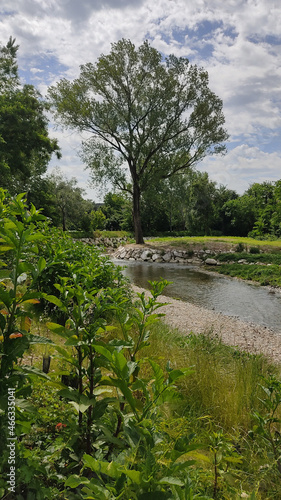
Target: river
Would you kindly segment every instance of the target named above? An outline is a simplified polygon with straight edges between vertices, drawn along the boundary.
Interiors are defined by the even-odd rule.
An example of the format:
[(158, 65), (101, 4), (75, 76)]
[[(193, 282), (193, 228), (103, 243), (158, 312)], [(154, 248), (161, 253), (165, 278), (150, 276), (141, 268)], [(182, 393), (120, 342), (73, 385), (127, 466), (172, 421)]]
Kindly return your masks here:
[(149, 288), (148, 280), (153, 281), (163, 278), (172, 282), (164, 292), (167, 296), (180, 299), (205, 308), (214, 310), (230, 316), (236, 317), (242, 320), (268, 327), (281, 333), (281, 293), (270, 293), (269, 289), (263, 287), (220, 275), (206, 273), (198, 267), (176, 264), (168, 264), (133, 261), (113, 260), (117, 264), (124, 267), (123, 273), (136, 285), (143, 288)]

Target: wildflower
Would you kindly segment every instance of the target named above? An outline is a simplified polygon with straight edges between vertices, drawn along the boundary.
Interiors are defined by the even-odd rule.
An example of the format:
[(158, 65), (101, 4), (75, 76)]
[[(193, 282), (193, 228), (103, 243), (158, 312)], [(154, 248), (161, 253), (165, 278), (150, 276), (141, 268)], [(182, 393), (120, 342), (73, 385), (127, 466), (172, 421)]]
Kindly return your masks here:
[(56, 424), (55, 428), (57, 432), (58, 431), (61, 431), (63, 427), (64, 429), (66, 426), (66, 424), (64, 424), (60, 422), (61, 423)]
[(10, 339), (19, 338), (23, 336), (21, 333), (17, 332), (13, 333), (9, 336)]

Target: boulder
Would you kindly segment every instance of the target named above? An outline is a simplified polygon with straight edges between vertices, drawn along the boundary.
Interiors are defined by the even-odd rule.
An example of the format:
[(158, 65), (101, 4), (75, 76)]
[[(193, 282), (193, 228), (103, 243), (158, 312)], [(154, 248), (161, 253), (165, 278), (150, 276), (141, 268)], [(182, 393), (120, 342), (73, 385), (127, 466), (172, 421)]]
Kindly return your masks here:
[(155, 261), (160, 257), (160, 255), (156, 253), (152, 255), (152, 260)]
[(205, 261), (205, 264), (210, 265), (217, 265), (217, 261), (216, 260), (211, 258), (207, 258)]
[(170, 262), (171, 258), (172, 258), (172, 254), (171, 252), (167, 252), (167, 253), (163, 255), (163, 260), (166, 262)]
[(151, 252), (147, 250), (144, 250), (141, 255), (142, 256), (140, 256), (143, 261), (146, 261), (150, 259), (151, 257)]

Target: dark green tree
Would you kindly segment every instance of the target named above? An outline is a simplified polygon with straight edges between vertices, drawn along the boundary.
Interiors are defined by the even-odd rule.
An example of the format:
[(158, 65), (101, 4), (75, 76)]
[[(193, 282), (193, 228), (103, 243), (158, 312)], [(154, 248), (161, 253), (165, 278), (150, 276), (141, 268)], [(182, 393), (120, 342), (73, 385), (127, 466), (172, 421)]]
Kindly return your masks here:
[(245, 194), (237, 198), (228, 201), (224, 204), (223, 208), (225, 219), (226, 234), (236, 236), (247, 236), (249, 232), (253, 229), (257, 214), (253, 201), (252, 197)]
[(91, 211), (95, 208), (94, 203), (83, 198), (84, 190), (77, 186), (77, 178), (66, 179), (58, 170), (47, 177), (52, 189), (53, 202), (59, 221), (59, 225), (61, 225), (64, 231), (68, 229), (72, 230), (75, 229), (82, 229), (82, 226), (86, 224), (85, 218), (89, 219), (89, 227), (90, 225), (90, 217)]
[(17, 57), (18, 46), (11, 37), (6, 46), (0, 46), (0, 186), (7, 188), (13, 193), (20, 191), (28, 190), (28, 182), (32, 177), (42, 175), (45, 171), (53, 153), (60, 157), (59, 148), (56, 140), (48, 137), (48, 121), (45, 113), (49, 106), (43, 101), (39, 92), (31, 85), (21, 86), (18, 74)]
[(106, 224), (105, 228), (108, 230), (124, 230), (131, 231), (133, 230), (132, 217), (131, 201), (129, 196), (125, 193), (114, 193), (110, 192), (105, 195), (104, 200), (102, 207), (102, 210), (106, 217)]
[(156, 186), (160, 179), (166, 179), (181, 171), (185, 171), (208, 155), (225, 152), (224, 142), (228, 137), (224, 127), (224, 118), (222, 110), (222, 101), (209, 89), (207, 72), (196, 66), (190, 65), (188, 60), (171, 55), (163, 61), (161, 54), (146, 41), (137, 50), (131, 41), (123, 39), (112, 45), (112, 51), (107, 55), (101, 55), (96, 64), (89, 63), (81, 67), (80, 77), (73, 82), (63, 79), (56, 86), (49, 89), (50, 100), (56, 109), (56, 116), (64, 126), (81, 131), (90, 132), (90, 138), (84, 142), (82, 157), (86, 164), (92, 170), (92, 178), (94, 182), (109, 181), (121, 189), (128, 189), (128, 170), (131, 179), (135, 235), (136, 243), (143, 243), (140, 203), (142, 193), (152, 185)]

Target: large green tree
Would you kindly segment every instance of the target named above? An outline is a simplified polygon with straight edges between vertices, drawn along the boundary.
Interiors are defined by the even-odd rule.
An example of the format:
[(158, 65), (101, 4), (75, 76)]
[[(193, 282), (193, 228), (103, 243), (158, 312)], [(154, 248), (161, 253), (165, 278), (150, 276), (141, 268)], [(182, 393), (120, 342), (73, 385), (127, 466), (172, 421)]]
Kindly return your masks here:
[(10, 38), (6, 46), (0, 46), (0, 186), (7, 188), (13, 192), (27, 190), (29, 180), (35, 176), (41, 176), (45, 171), (53, 153), (60, 156), (57, 140), (49, 138), (48, 131), (48, 121), (46, 117), (48, 106), (43, 100), (39, 92), (31, 85), (21, 86), (18, 74), (17, 55), (18, 47), (15, 43), (15, 39)]
[(207, 72), (195, 65), (191, 65), (186, 58), (177, 58), (172, 54), (163, 61), (161, 54), (146, 41), (137, 49), (131, 41), (123, 39), (112, 45), (111, 52), (107, 55), (101, 55), (95, 64), (89, 63), (81, 67), (80, 77), (72, 82), (65, 79), (49, 89), (49, 97), (57, 112), (57, 116), (63, 125), (81, 131), (90, 132), (90, 138), (83, 143), (82, 158), (91, 169), (94, 182), (109, 181), (123, 190), (128, 189), (128, 170), (131, 178), (135, 235), (137, 244), (143, 242), (140, 208), (141, 195), (152, 184), (157, 185), (158, 180), (172, 177), (175, 173), (188, 169), (208, 155), (225, 152), (224, 142), (228, 137), (224, 127), (224, 116), (222, 110), (222, 101), (210, 90)]

